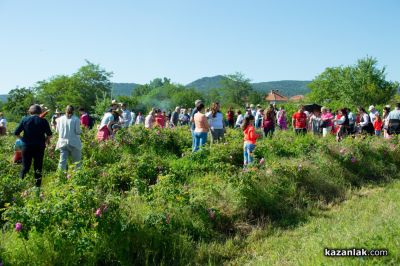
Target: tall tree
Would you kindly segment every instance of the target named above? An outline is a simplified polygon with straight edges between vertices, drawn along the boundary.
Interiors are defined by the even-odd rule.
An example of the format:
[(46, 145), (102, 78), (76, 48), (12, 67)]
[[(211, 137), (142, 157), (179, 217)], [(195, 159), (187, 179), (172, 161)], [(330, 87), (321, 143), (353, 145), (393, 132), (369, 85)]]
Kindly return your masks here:
[(35, 103), (35, 97), (34, 92), (32, 89), (26, 88), (17, 88), (10, 91), (7, 98), (7, 102), (4, 105), (4, 110), (6, 110), (8, 115), (11, 120), (19, 120), (22, 116), (26, 115), (29, 106)]
[(252, 87), (250, 83), (250, 79), (248, 79), (241, 73), (237, 72), (237, 73), (230, 75), (225, 76), (226, 78), (221, 81), (222, 85), (222, 91), (224, 102), (241, 106), (243, 106), (248, 98), (249, 94), (253, 91)]
[(386, 103), (394, 96), (399, 85), (395, 82), (391, 82), (386, 80), (385, 68), (378, 68), (376, 59), (371, 57), (367, 57), (357, 61), (357, 64), (352, 66), (327, 68), (324, 72), (319, 75), (308, 85), (311, 90), (309, 96), (311, 100), (323, 104), (330, 104), (352, 106), (360, 105), (365, 106), (372, 104), (382, 104)]

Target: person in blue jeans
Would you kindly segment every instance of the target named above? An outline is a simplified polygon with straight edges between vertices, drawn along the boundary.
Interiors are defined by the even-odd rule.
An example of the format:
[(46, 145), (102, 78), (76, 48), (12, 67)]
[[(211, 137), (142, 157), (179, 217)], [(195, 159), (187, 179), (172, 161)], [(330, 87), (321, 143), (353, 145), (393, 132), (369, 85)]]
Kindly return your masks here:
[(244, 166), (245, 168), (250, 164), (253, 162), (254, 158), (253, 154), (256, 146), (256, 140), (261, 136), (255, 133), (254, 122), (254, 116), (250, 115), (245, 118), (245, 119), (242, 125), (242, 129), (244, 134), (244, 148), (243, 146), (244, 152), (243, 151), (244, 159)]
[(204, 104), (200, 103), (197, 107), (198, 112), (195, 114), (193, 119), (195, 127), (193, 134), (193, 141), (194, 145), (193, 148), (193, 152), (196, 152), (201, 147), (205, 145), (207, 141), (207, 137), (209, 129), (209, 126), (207, 118), (204, 113)]
[(190, 115), (190, 121), (189, 119), (190, 124), (190, 128), (192, 136), (192, 148), (194, 151), (195, 144), (194, 140), (195, 142), (194, 132), (195, 130), (194, 115), (198, 112), (197, 107), (203, 102), (199, 99), (195, 101), (195, 106), (192, 111)]

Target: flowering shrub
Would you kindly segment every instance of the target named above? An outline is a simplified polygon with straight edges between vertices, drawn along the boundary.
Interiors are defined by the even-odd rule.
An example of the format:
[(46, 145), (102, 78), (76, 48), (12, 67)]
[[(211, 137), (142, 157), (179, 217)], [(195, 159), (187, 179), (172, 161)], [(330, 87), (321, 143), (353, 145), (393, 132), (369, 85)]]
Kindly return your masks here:
[[(46, 150), (43, 186), (39, 192), (33, 187), (33, 173), (28, 174), (25, 180), (17, 179), (20, 166), (11, 165), (13, 138), (9, 137), (0, 138), (0, 224), (4, 227), (0, 251), (0, 256), (5, 264), (28, 264), (32, 261), (42, 264), (202, 264), (207, 263), (206, 255), (196, 250), (199, 245), (228, 240), (236, 235), (247, 236), (253, 226), (267, 223), (280, 226), (292, 226), (304, 220), (314, 208), (344, 199), (348, 189), (370, 182), (382, 182), (398, 177), (400, 166), (400, 152), (397, 139), (386, 141), (376, 138), (356, 139), (348, 138), (337, 144), (333, 138), (316, 138), (310, 135), (296, 137), (293, 132), (277, 132), (272, 139), (263, 138), (257, 141), (254, 164), (243, 170), (243, 136), (241, 131), (229, 129), (223, 142), (207, 146), (195, 153), (191, 152), (191, 136), (188, 127), (146, 130), (140, 126), (119, 131), (115, 138), (107, 142), (99, 143), (95, 140), (95, 131), (87, 131), (82, 136), (84, 160), (80, 169), (70, 168), (66, 173), (56, 171), (59, 153), (54, 150), (55, 138)], [(221, 257), (214, 263), (221, 264), (225, 258)]]

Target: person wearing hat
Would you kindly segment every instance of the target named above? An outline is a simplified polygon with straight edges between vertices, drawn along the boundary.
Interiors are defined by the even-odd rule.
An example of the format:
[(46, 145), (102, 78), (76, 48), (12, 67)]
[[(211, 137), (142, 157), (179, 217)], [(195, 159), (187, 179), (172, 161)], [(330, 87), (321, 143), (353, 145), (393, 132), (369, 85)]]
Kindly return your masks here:
[(118, 108), (119, 106), (118, 102), (114, 99), (113, 101), (112, 99), (111, 105), (111, 109), (113, 109), (114, 110)]
[(369, 112), (370, 120), (373, 123), (374, 120), (375, 122), (375, 118), (376, 114), (379, 115), (379, 112), (375, 109), (374, 105), (369, 106), (369, 109), (368, 109), (370, 113)]
[(61, 112), (58, 108), (57, 108), (54, 115), (51, 118), (51, 126), (53, 130), (56, 130), (57, 126), (57, 122), (59, 118), (60, 118), (62, 113)]
[(74, 109), (71, 105), (67, 105), (65, 112), (65, 115), (59, 118), (57, 123), (56, 132), (58, 133), (59, 137), (56, 145), (56, 149), (60, 150), (60, 158), (58, 166), (60, 170), (67, 170), (67, 161), (69, 156), (73, 157), (72, 158), (72, 162), (78, 167), (80, 167), (82, 143), (81, 145), (80, 135), (82, 132), (80, 125), (80, 119), (74, 115), (73, 116)]
[[(22, 162), (23, 166), (19, 176), (23, 179), (30, 169), (33, 159), (34, 165), (34, 171), (35, 185), (40, 188), (41, 184), (43, 161), (46, 144), (49, 144), (52, 133), (49, 124), (47, 120), (39, 116), (42, 112), (42, 108), (38, 105), (34, 105), (30, 106), (29, 111), (30, 115), (22, 119), (22, 120), (16, 129), (14, 135), (22, 139), (23, 144), (22, 153)], [(19, 136), (22, 132), (24, 133), (22, 137)]]

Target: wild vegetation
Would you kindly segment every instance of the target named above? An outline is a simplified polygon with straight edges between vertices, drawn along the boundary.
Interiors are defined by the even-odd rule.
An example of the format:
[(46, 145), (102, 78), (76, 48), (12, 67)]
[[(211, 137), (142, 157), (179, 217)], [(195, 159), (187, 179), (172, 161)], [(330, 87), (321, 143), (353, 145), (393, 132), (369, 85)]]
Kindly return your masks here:
[[(291, 132), (280, 132), (272, 139), (261, 139), (256, 150), (257, 161), (264, 157), (263, 164), (258, 163), (244, 171), (242, 167), (242, 132), (229, 129), (225, 142), (208, 147), (197, 153), (191, 153), (191, 135), (187, 128), (145, 130), (139, 126), (118, 132), (115, 140), (100, 144), (95, 141), (94, 132), (90, 131), (83, 134), (84, 150), (84, 162), (81, 169), (71, 169), (64, 173), (56, 171), (58, 155), (54, 150), (54, 141), (46, 151), (44, 184), (40, 192), (34, 190), (32, 175), (24, 180), (18, 179), (19, 166), (13, 166), (10, 162), (14, 139), (10, 136), (0, 138), (0, 174), (1, 224), (3, 228), (0, 247), (0, 256), (5, 264), (20, 265), (33, 264), (99, 264), (110, 265), (153, 264), (175, 265), (198, 264), (219, 264), (237, 259), (257, 231), (263, 230), (296, 228), (328, 206), (346, 200), (349, 190), (369, 184), (380, 184), (399, 177), (400, 151), (397, 138), (387, 142), (377, 138), (355, 139), (349, 138), (339, 144), (332, 138), (322, 139), (307, 135), (303, 137), (296, 136)], [(384, 247), (393, 245), (390, 239), (382, 239), (376, 243)], [(388, 256), (387, 261), (394, 259)]]

